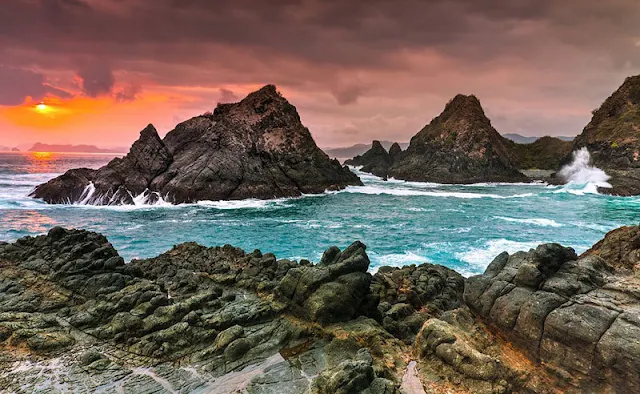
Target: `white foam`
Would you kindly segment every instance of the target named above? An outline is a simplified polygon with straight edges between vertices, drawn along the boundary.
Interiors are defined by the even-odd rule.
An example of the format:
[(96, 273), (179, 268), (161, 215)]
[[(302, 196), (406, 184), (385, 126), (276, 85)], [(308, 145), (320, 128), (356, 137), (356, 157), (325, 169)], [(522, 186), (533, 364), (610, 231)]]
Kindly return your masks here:
[(225, 210), (234, 209), (262, 209), (285, 206), (287, 199), (281, 198), (283, 199), (260, 200), (256, 199), (236, 200), (224, 201), (225, 200), (217, 201), (209, 201), (206, 200), (197, 202), (195, 205)]
[(376, 255), (374, 252), (370, 253), (371, 257), (375, 261), (375, 265), (371, 269), (372, 272), (377, 272), (378, 268), (384, 266), (401, 267), (413, 264), (420, 265), (418, 264), (428, 263), (432, 262), (427, 258), (410, 251), (405, 252), (400, 254), (396, 254)]
[(521, 242), (504, 239), (488, 240), (483, 246), (475, 248), (471, 248), (466, 251), (456, 253), (455, 257), (464, 262), (470, 265), (469, 269), (461, 269), (461, 274), (466, 275), (476, 273), (483, 272), (491, 261), (499, 254), (506, 251), (511, 254), (520, 251), (527, 251), (538, 246), (541, 242)]
[[(561, 169), (558, 173), (559, 176), (567, 181), (569, 185), (566, 192), (578, 195), (589, 194), (597, 194), (598, 187), (607, 188), (612, 188), (611, 184), (607, 182), (610, 178), (603, 170), (591, 165), (591, 157), (588, 149), (584, 147), (573, 152), (573, 161)], [(577, 184), (578, 188), (575, 187)]]
[(495, 198), (493, 199), (523, 198), (533, 196), (533, 193), (527, 193), (508, 196), (504, 196), (493, 194), (466, 192), (440, 191), (429, 191), (404, 188), (395, 188), (383, 187), (371, 185), (365, 186), (350, 186), (342, 191), (348, 193), (375, 195), (413, 196), (447, 197), (466, 199)]
[(551, 219), (537, 218), (530, 218), (524, 219), (505, 217), (499, 216), (495, 216), (494, 218), (510, 222), (520, 223), (527, 224), (531, 224), (539, 226), (550, 227), (562, 227), (563, 225)]

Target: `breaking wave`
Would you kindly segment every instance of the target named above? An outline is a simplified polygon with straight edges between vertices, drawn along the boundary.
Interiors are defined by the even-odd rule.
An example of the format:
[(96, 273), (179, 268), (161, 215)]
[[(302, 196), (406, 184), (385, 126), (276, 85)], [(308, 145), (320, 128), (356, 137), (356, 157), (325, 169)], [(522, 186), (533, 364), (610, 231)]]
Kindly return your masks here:
[(573, 161), (569, 164), (563, 167), (558, 173), (559, 176), (567, 181), (565, 192), (578, 195), (587, 194), (598, 194), (597, 188), (610, 188), (613, 186), (607, 181), (611, 178), (601, 169), (596, 167), (591, 164), (591, 157), (587, 148), (584, 147), (577, 150), (572, 153)]

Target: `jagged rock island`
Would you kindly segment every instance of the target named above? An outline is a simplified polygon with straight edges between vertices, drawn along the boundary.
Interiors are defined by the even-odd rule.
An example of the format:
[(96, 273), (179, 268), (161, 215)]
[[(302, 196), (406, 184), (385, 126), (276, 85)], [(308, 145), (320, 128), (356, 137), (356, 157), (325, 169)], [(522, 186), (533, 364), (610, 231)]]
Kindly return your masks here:
[(296, 109), (271, 85), (267, 85), (239, 102), (231, 104), (219, 104), (212, 114), (198, 116), (179, 124), (161, 140), (152, 124), (146, 127), (125, 157), (117, 158), (98, 170), (74, 169), (34, 189), (32, 196), (53, 204), (68, 203), (81, 203), (99, 205), (133, 204), (137, 200), (153, 203), (161, 198), (173, 204), (212, 200), (267, 199), (321, 193), (328, 189), (341, 189), (349, 185), (361, 185), (359, 178), (336, 160), (332, 160), (317, 147), (309, 131), (302, 123)]
[(155, 258), (125, 263), (104, 236), (93, 232), (54, 228), (46, 235), (23, 238), (12, 244), (0, 243), (0, 386), (5, 392), (202, 393), (349, 393), (372, 394), (423, 393), (640, 393), (640, 226), (617, 228), (581, 256), (557, 244), (545, 244), (529, 251), (498, 255), (483, 274), (466, 279), (444, 266), (428, 264), (398, 268), (382, 267), (372, 276), (365, 246), (358, 241), (345, 249), (329, 248), (318, 264), (277, 259), (272, 253), (248, 252), (229, 246), (209, 248), (192, 243), (182, 244)]
[[(605, 193), (628, 196), (633, 195), (640, 195), (640, 75), (627, 78), (621, 86), (594, 112), (590, 122), (579, 136), (574, 140), (573, 151), (586, 147), (590, 153), (594, 165), (602, 169), (613, 178), (608, 181), (614, 188), (600, 188), (599, 191)], [(572, 159), (571, 155), (567, 155), (564, 159), (562, 164), (569, 163)]]
[[(396, 148), (388, 154), (379, 144), (374, 144), (372, 150), (348, 163), (355, 165), (364, 165), (363, 170), (375, 170), (374, 174), (383, 177), (387, 176), (402, 180), (458, 184), (465, 184), (481, 182), (520, 182), (529, 179), (515, 167), (516, 157), (509, 148), (510, 142), (500, 135), (492, 126), (490, 121), (486, 116), (476, 96), (456, 95), (446, 106), (443, 112), (413, 137), (407, 150), (402, 151)], [(374, 165), (373, 160), (379, 163)]]

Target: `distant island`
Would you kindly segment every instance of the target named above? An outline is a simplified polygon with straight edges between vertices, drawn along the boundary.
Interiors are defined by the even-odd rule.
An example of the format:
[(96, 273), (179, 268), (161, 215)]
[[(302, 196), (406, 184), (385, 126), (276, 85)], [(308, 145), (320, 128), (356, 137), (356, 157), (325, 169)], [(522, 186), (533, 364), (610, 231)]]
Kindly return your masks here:
[[(533, 136), (529, 137), (514, 133), (505, 133), (507, 134), (502, 134), (502, 136), (514, 142), (521, 144), (530, 144), (535, 142), (543, 137), (538, 136)], [(555, 138), (565, 141), (573, 141), (575, 137), (563, 136), (556, 136)]]
[(121, 147), (102, 149), (104, 148), (99, 148), (93, 145), (76, 145), (54, 144), (47, 144), (37, 142), (27, 151), (32, 152), (57, 152), (80, 153), (124, 153), (128, 152), (128, 148)]
[(5, 146), (0, 145), (0, 152), (18, 152), (20, 151), (16, 148), (13, 148)]

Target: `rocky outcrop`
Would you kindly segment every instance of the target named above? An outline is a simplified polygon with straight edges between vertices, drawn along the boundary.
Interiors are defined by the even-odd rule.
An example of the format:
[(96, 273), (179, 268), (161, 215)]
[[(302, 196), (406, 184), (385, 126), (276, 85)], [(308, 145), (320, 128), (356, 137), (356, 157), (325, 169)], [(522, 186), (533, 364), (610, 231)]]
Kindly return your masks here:
[(526, 181), (527, 179), (514, 165), (514, 157), (509, 148), (509, 142), (494, 129), (485, 114), (478, 99), (474, 96), (457, 95), (446, 106), (443, 112), (411, 139), (409, 148), (398, 155), (389, 171), (389, 176), (402, 180), (465, 184), (480, 182), (513, 182)]
[(154, 203), (160, 199), (174, 204), (207, 200), (234, 200), (250, 198), (267, 199), (279, 197), (292, 197), (344, 188), (348, 185), (361, 185), (360, 179), (336, 160), (332, 160), (317, 147), (308, 129), (304, 127), (296, 110), (272, 85), (268, 85), (235, 104), (219, 104), (213, 113), (196, 117), (179, 124), (161, 140), (152, 124), (146, 127), (125, 157), (117, 158), (98, 170), (76, 169), (37, 187), (31, 195), (50, 203), (79, 203), (101, 205), (132, 204), (138, 202)]
[(396, 143), (391, 147), (394, 149), (394, 156), (387, 152), (379, 141), (374, 140), (371, 149), (366, 152), (362, 155), (346, 161), (345, 164), (353, 166), (362, 166), (361, 170), (386, 179), (389, 169), (393, 162), (393, 157), (398, 154), (397, 149), (401, 150), (400, 146)]
[[(591, 155), (594, 165), (604, 170), (613, 178), (608, 182), (614, 187), (610, 189), (602, 188), (600, 192), (623, 195), (640, 195), (640, 76), (628, 77), (621, 86), (594, 112), (591, 120), (580, 135), (574, 140), (573, 151), (586, 147)], [(571, 155), (567, 154), (561, 165), (569, 164), (572, 159)]]
[(538, 139), (532, 143), (523, 144), (510, 142), (510, 148), (515, 158), (513, 164), (518, 168), (524, 170), (538, 169), (539, 170), (555, 170), (559, 168), (561, 162), (572, 150), (572, 142), (553, 137), (546, 136)]
[(531, 251), (499, 255), (482, 275), (466, 279), (446, 267), (430, 264), (398, 268), (382, 267), (371, 276), (365, 246), (358, 241), (343, 250), (331, 246), (318, 264), (277, 259), (272, 253), (248, 252), (229, 246), (208, 248), (191, 242), (180, 245), (157, 257), (125, 263), (105, 237), (88, 231), (54, 228), (46, 235), (21, 239), (12, 244), (0, 243), (0, 385), (6, 392), (105, 392), (328, 393), (399, 394), (401, 386), (405, 392), (543, 393), (614, 392), (638, 392), (640, 361), (640, 277), (640, 227), (626, 227), (613, 231), (581, 256), (557, 244), (544, 244)]
[(542, 245), (531, 251), (499, 255), (489, 266), (483, 275), (468, 278), (464, 294), (465, 303), (488, 324), (526, 351), (530, 358), (539, 361), (569, 387), (566, 391), (583, 392), (635, 392), (640, 390), (640, 381), (636, 372), (640, 367), (640, 322), (637, 317), (640, 310), (640, 279), (638, 275), (640, 244), (640, 226), (617, 229), (579, 258), (572, 249), (555, 244)]

